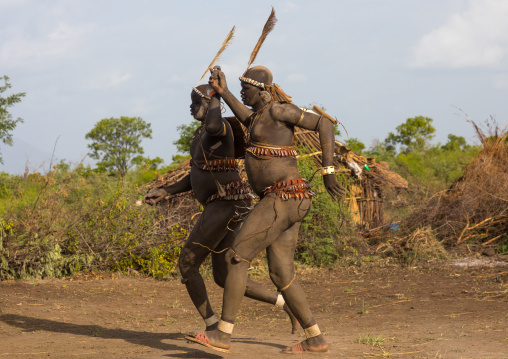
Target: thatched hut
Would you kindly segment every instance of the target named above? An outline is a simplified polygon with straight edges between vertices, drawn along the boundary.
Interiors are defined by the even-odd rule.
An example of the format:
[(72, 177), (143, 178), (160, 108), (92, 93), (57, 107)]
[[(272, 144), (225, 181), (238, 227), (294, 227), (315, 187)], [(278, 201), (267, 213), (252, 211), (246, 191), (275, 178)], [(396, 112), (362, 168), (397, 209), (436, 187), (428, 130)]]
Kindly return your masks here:
[[(408, 182), (399, 175), (389, 170), (389, 165), (385, 162), (376, 162), (374, 158), (368, 158), (355, 154), (346, 146), (338, 141), (335, 141), (334, 165), (337, 172), (342, 172), (349, 176), (353, 179), (352, 184), (349, 189), (349, 207), (355, 222), (362, 228), (374, 228), (384, 223), (383, 198), (383, 188), (404, 189), (408, 189)], [(300, 148), (304, 147), (310, 149), (309, 153), (301, 156), (312, 156), (318, 167), (321, 163), (321, 149), (318, 134), (313, 131), (296, 128), (295, 133), (295, 144)]]

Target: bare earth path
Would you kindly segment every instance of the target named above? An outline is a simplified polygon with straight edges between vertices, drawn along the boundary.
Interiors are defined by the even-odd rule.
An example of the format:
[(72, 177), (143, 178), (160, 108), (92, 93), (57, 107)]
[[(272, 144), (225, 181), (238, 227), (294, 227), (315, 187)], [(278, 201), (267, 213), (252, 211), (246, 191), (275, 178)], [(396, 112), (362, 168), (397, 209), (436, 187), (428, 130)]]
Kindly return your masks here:
[[(303, 339), (303, 335), (290, 335), (290, 324), (283, 311), (245, 298), (234, 336), (231, 354), (224, 355), (185, 341), (181, 332), (199, 330), (203, 327), (182, 285), (177, 281), (158, 281), (142, 278), (114, 277), (105, 279), (81, 280), (0, 281), (0, 358), (203, 358), (262, 358), (285, 357), (279, 350)], [(317, 320), (331, 347), (330, 354), (320, 356), (326, 358), (508, 358), (508, 267), (505, 262), (495, 266), (465, 267), (446, 265), (430, 265), (416, 268), (396, 267), (352, 268), (304, 271), (299, 276)], [(212, 302), (220, 309), (221, 292), (212, 281), (207, 281)], [(273, 287), (267, 279), (260, 279), (268, 288)]]

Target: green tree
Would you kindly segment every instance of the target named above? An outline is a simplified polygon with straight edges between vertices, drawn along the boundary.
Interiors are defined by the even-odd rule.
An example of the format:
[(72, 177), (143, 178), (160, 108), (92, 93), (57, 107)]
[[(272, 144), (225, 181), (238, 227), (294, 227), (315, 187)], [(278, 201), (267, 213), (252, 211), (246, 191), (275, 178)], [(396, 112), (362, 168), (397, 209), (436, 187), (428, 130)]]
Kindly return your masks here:
[(394, 159), (395, 155), (395, 151), (393, 146), (386, 146), (384, 142), (379, 141), (379, 139), (374, 139), (372, 144), (367, 151), (363, 151), (362, 155), (366, 157), (374, 157), (378, 161), (390, 161)]
[(117, 118), (101, 119), (90, 132), (86, 134), (85, 138), (93, 142), (87, 146), (93, 151), (89, 154), (91, 158), (98, 160), (97, 167), (117, 173), (124, 179), (127, 170), (135, 164), (140, 162), (140, 158), (144, 151), (140, 144), (144, 138), (152, 138), (152, 134), (151, 125), (138, 117), (123, 117)]
[(190, 145), (195, 132), (201, 125), (201, 122), (197, 121), (193, 121), (188, 124), (183, 124), (177, 127), (177, 129), (180, 134), (180, 138), (172, 143), (176, 145), (178, 153), (188, 154), (190, 151)]
[(444, 150), (452, 151), (453, 150), (461, 150), (463, 151), (469, 149), (470, 145), (468, 145), (464, 137), (451, 134), (449, 134), (448, 137), (448, 142), (440, 148)]
[[(0, 140), (5, 144), (12, 147), (12, 136), (11, 131), (13, 131), (18, 123), (22, 123), (24, 121), (21, 118), (13, 119), (11, 114), (9, 113), (8, 108), (21, 101), (21, 98), (27, 94), (25, 93), (21, 93), (13, 94), (4, 98), (1, 94), (11, 88), (11, 84), (9, 82), (9, 77), (5, 75), (2, 77), (4, 81), (4, 86), (0, 86)], [(4, 163), (0, 152), (0, 163)]]
[(345, 143), (351, 150), (353, 152), (359, 155), (362, 155), (362, 151), (366, 148), (365, 144), (356, 138), (350, 138), (346, 140)]
[(396, 127), (396, 134), (390, 132), (385, 140), (385, 144), (388, 150), (395, 150), (396, 145), (401, 145), (401, 151), (406, 153), (424, 150), (426, 144), (434, 137), (435, 128), (432, 125), (433, 119), (421, 116), (418, 116), (413, 118), (408, 118), (406, 122)]

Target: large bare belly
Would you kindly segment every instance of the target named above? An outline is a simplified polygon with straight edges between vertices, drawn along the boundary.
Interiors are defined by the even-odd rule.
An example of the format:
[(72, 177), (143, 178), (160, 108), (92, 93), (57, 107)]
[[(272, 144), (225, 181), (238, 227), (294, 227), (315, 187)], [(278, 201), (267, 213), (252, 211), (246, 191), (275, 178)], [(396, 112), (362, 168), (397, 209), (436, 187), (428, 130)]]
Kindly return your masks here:
[(264, 190), (275, 183), (290, 179), (295, 179), (299, 177), (296, 158), (287, 157), (263, 157), (259, 158), (247, 152), (245, 159), (245, 166), (250, 186), (257, 195), (261, 196)]
[(194, 166), (191, 167), (190, 176), (192, 188), (197, 200), (202, 204), (205, 204), (207, 199), (218, 191), (217, 186), (215, 182), (216, 181), (223, 185), (233, 181), (237, 181), (241, 179), (238, 172), (212, 172), (200, 169)]

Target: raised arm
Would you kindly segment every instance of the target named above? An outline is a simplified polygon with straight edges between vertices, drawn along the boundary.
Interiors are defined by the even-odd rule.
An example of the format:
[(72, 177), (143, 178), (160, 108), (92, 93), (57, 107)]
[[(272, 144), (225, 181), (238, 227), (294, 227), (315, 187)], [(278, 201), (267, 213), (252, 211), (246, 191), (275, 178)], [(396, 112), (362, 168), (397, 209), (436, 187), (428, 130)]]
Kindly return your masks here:
[(189, 173), (187, 175), (177, 182), (169, 186), (164, 187), (152, 190), (148, 194), (144, 196), (143, 201), (148, 204), (152, 205), (156, 203), (168, 195), (172, 195), (189, 191), (192, 189)]
[(326, 188), (330, 195), (334, 198), (338, 196), (344, 195), (344, 187), (338, 183), (335, 173), (333, 163), (333, 159), (335, 144), (334, 131), (333, 124), (327, 119), (313, 113), (305, 111), (292, 104), (282, 104), (276, 103), (270, 108), (270, 112), (273, 118), (282, 122), (295, 126), (318, 132), (322, 151), (322, 167), (321, 171), (323, 175), (323, 180)]
[(218, 94), (212, 94), (211, 100), (204, 123), (205, 131), (211, 136), (222, 137), (226, 135), (226, 124), (222, 118), (220, 106), (220, 98)]
[(244, 124), (253, 111), (241, 103), (228, 89), (225, 74), (221, 71), (220, 66), (215, 66), (211, 71), (211, 75), (209, 81), (209, 85), (221, 96), (237, 118)]

